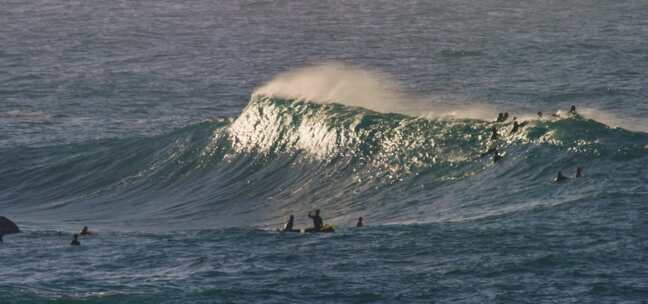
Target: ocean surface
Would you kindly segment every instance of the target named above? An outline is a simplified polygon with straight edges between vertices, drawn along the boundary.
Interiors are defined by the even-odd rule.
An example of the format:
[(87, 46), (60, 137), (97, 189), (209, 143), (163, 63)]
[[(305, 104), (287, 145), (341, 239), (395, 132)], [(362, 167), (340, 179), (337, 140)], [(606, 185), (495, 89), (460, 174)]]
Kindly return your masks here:
[[(0, 242), (0, 303), (648, 303), (648, 1), (379, 1), (118, 1), (0, 0), (0, 215), (13, 219), (23, 231)], [(292, 213), (297, 228), (309, 228), (308, 212), (320, 208), (325, 223), (337, 226), (334, 234), (277, 233)], [(81, 247), (69, 246), (72, 236), (86, 225), (97, 234), (81, 237)], [(511, 113), (507, 122), (494, 122), (499, 112)], [(570, 179), (561, 183), (552, 182), (559, 170)], [(355, 229), (356, 218), (363, 217), (367, 226)], [(574, 177), (577, 167), (583, 168), (583, 177)], [(492, 149), (503, 158), (494, 163)]]

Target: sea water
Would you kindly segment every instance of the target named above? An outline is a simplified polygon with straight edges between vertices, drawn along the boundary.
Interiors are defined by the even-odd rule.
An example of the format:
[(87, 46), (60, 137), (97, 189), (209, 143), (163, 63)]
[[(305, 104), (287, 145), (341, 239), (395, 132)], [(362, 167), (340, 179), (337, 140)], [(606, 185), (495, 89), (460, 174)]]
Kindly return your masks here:
[[(637, 1), (350, 1), (194, 1), (186, 4), (166, 1), (36, 1), (0, 1), (0, 214), (15, 220), (24, 232), (6, 236), (0, 246), (0, 303), (631, 303), (648, 302), (647, 225), (648, 207), (648, 3)], [(334, 234), (276, 233), (292, 213), (297, 229), (311, 226), (307, 213), (320, 208), (325, 223), (337, 226)], [(72, 236), (86, 225), (97, 234), (80, 238), (81, 246), (69, 246)], [(570, 179), (562, 184), (551, 182), (559, 170)], [(507, 122), (494, 122), (499, 112), (510, 112)], [(494, 147), (503, 158), (497, 162), (486, 151)], [(354, 228), (357, 217), (364, 217), (366, 227)], [(583, 177), (575, 178), (576, 167), (583, 167)], [(512, 117), (522, 126), (514, 133)], [(491, 140), (493, 126), (499, 137)]]

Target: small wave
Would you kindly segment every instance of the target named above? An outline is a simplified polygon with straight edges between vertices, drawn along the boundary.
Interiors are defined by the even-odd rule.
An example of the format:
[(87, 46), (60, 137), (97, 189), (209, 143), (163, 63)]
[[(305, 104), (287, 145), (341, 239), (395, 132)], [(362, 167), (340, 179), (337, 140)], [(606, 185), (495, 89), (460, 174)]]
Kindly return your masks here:
[(12, 110), (9, 111), (0, 112), (0, 118), (13, 119), (21, 120), (36, 121), (41, 121), (48, 120), (51, 116), (47, 113), (39, 111)]
[(449, 49), (447, 50), (441, 50), (440, 54), (445, 57), (468, 57), (481, 56), (484, 54), (483, 53), (479, 51), (469, 50), (463, 50)]

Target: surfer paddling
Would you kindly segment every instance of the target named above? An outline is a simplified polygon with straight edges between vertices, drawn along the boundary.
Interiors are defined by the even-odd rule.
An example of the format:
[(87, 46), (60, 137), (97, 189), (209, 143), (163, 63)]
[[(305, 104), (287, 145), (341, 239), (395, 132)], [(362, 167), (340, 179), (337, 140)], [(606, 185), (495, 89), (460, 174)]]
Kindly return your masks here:
[(86, 226), (85, 225), (79, 234), (82, 235), (93, 235), (96, 234), (92, 231), (89, 231), (88, 227)]
[(561, 171), (558, 171), (558, 173), (556, 177), (554, 178), (554, 182), (559, 183), (567, 181), (569, 178), (563, 175)]

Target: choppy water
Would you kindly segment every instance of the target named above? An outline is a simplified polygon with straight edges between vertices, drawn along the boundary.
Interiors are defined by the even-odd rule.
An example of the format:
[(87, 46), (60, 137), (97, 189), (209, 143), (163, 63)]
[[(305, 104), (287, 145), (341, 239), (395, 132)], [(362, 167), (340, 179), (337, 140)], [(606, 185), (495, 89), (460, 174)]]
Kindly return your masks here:
[[(648, 5), (638, 2), (601, 2), (511, 3), (503, 1), (407, 2), (194, 2), (188, 5), (163, 2), (60, 2), (45, 0), (27, 3), (4, 1), (0, 7), (0, 214), (16, 220), (25, 233), (7, 236), (0, 248), (0, 303), (216, 303), (283, 302), (600, 303), (641, 303), (647, 300), (648, 130), (647, 125)], [(275, 89), (281, 72), (332, 60), (354, 67), (333, 75), (312, 69), (281, 89), (312, 100), (268, 95), (254, 89), (274, 79)], [(320, 208), (326, 222), (338, 226), (338, 232), (324, 236), (273, 233), (292, 213), (298, 227), (308, 227), (307, 212)], [(494, 123), (490, 114), (506, 110), (526, 123), (515, 133), (511, 122)], [(82, 247), (69, 247), (72, 232), (87, 224), (99, 234), (81, 239)], [(400, 85), (399, 92), (386, 91), (375, 70), (385, 72)], [(580, 114), (552, 118), (549, 113), (576, 103)], [(498, 164), (480, 154), (495, 145), (505, 158)], [(564, 184), (550, 182), (559, 169), (572, 178)], [(351, 228), (359, 215), (366, 219), (368, 228)], [(489, 140), (491, 127), (499, 128), (499, 139)], [(584, 167), (584, 177), (573, 178), (576, 167)], [(541, 120), (532, 113), (546, 112)]]

